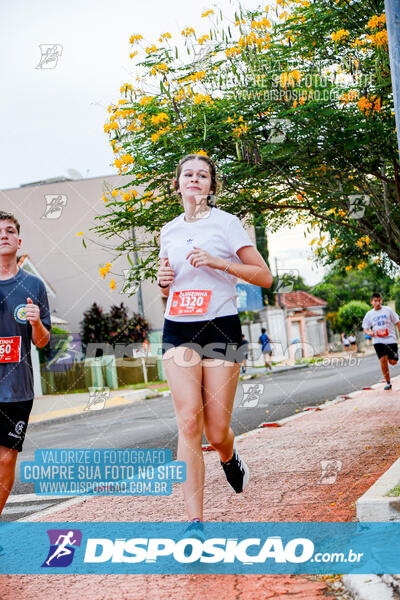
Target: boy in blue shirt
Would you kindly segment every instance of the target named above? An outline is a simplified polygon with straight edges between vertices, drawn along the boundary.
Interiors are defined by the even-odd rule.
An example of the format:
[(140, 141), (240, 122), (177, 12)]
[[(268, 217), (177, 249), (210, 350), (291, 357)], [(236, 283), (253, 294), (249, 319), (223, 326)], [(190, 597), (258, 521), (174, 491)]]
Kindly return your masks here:
[(272, 348), (270, 343), (270, 339), (266, 333), (266, 329), (262, 327), (261, 331), (262, 333), (258, 340), (261, 345), (261, 350), (264, 356), (265, 366), (268, 369), (272, 369)]
[(33, 373), (31, 358), (31, 341), (40, 349), (49, 343), (51, 327), (49, 306), (45, 286), (38, 277), (19, 268), (16, 257), (22, 241), (19, 236), (20, 226), (15, 216), (0, 210), (0, 514), (13, 487), (17, 455), (21, 452), (34, 396)]

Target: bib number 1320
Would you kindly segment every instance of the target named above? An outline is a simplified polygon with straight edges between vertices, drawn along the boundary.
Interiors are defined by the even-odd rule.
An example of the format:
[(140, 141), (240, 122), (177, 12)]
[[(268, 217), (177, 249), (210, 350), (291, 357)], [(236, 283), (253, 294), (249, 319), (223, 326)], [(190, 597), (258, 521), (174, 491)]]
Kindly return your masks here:
[(171, 303), (169, 315), (193, 315), (204, 314), (207, 312), (211, 296), (211, 290), (186, 290), (182, 291), (174, 292)]

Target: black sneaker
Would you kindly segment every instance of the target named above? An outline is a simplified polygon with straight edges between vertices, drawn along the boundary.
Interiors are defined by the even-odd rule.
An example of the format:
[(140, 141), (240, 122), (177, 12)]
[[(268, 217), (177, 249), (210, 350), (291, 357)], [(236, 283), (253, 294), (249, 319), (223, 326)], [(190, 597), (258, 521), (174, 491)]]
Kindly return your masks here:
[(250, 472), (248, 467), (244, 461), (240, 457), (234, 444), (232, 457), (229, 461), (225, 462), (220, 461), (225, 473), (226, 479), (236, 493), (241, 493), (248, 484)]
[(387, 390), (391, 390), (392, 388), (392, 386), (390, 382), (388, 382), (386, 386), (382, 389)]

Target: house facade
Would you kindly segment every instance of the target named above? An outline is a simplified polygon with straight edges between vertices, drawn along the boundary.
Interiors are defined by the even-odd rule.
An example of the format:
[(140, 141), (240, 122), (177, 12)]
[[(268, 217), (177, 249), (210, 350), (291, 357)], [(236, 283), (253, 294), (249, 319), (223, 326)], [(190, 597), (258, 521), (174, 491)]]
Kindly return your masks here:
[(304, 357), (308, 357), (328, 352), (328, 339), (325, 315), (325, 311), (327, 303), (323, 300), (303, 290), (279, 294), (276, 299), (276, 305), (279, 306), (279, 301), (286, 314), (288, 343), (292, 359), (296, 352)]

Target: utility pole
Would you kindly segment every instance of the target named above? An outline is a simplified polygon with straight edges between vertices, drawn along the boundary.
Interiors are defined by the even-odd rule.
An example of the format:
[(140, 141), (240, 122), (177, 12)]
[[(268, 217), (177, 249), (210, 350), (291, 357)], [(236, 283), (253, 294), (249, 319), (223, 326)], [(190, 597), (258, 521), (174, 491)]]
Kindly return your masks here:
[(280, 284), (278, 272), (278, 260), (276, 256), (275, 259), (275, 263), (276, 281), (276, 285), (278, 300), (278, 304), (281, 309), (282, 307), (280, 289)]
[(392, 85), (396, 126), (397, 131), (398, 149), (400, 154), (400, 4), (399, 0), (385, 0), (385, 8), (387, 28), (390, 63)]
[(289, 356), (289, 340), (288, 321), (286, 305), (284, 301), (282, 302), (280, 290), (280, 284), (278, 272), (278, 260), (275, 256), (275, 265), (277, 293), (278, 299), (278, 303), (279, 307), (283, 310), (284, 322), (286, 338), (286, 346), (285, 355)]
[[(139, 283), (137, 292), (138, 310), (141, 317), (144, 318), (143, 299), (141, 285), (141, 283)], [(137, 266), (138, 262), (138, 257), (136, 247), (136, 240), (135, 231), (134, 227), (132, 227), (132, 231), (133, 251), (133, 261), (135, 266)]]

